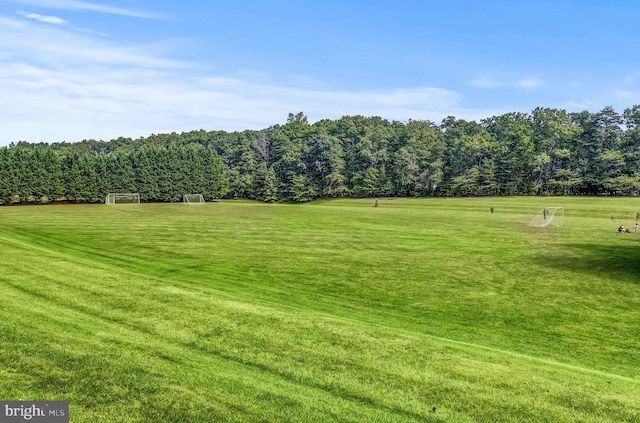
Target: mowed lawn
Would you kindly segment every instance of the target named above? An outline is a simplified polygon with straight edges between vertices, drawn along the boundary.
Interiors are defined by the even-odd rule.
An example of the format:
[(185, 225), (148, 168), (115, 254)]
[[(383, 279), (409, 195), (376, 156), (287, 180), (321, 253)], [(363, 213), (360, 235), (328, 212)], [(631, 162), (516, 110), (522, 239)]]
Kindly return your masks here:
[[(69, 400), (71, 422), (499, 422), (640, 422), (640, 235), (616, 233), (619, 224), (633, 225), (640, 199), (518, 197), (470, 199), (380, 199), (376, 208), (373, 200), (340, 200), (293, 205), (224, 201), (194, 207), (180, 204), (29, 206), (0, 207), (0, 400)], [(537, 210), (545, 205), (565, 207), (565, 226), (540, 229), (525, 225)]]

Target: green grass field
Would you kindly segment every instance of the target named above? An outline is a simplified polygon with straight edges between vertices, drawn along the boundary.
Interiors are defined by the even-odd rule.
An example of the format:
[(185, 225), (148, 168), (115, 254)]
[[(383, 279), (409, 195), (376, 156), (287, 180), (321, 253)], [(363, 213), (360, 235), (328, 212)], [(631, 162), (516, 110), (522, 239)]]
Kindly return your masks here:
[[(375, 208), (372, 200), (340, 200), (298, 205), (272, 205), (244, 202), (217, 202), (198, 207), (179, 204), (31, 206), (0, 207), (0, 400), (69, 400), (71, 422), (497, 422), (640, 422), (640, 235), (616, 233), (619, 222), (631, 227), (640, 199), (519, 197), (471, 199), (381, 199)], [(565, 207), (565, 226), (544, 229), (530, 228), (525, 223), (544, 205)]]

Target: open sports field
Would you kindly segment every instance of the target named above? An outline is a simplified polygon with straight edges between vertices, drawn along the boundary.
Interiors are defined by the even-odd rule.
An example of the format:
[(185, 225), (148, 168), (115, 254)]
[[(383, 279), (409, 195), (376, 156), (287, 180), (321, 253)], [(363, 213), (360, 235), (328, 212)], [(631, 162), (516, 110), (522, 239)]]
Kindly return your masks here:
[[(376, 208), (373, 200), (339, 200), (299, 205), (272, 205), (244, 202), (218, 202), (195, 207), (178, 204), (30, 206), (0, 207), (0, 400), (69, 400), (71, 422), (490, 422), (640, 422), (640, 235), (617, 233), (620, 223), (632, 227), (640, 199), (523, 197), (470, 199), (380, 199)], [(562, 227), (530, 228), (526, 223), (543, 206), (564, 206), (565, 223)]]

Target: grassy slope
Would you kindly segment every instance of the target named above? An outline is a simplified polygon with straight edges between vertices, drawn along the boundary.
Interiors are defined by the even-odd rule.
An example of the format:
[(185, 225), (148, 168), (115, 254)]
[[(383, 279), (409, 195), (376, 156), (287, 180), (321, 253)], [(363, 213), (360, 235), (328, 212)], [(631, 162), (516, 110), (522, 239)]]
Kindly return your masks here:
[[(29, 207), (0, 208), (0, 341), (0, 399), (69, 399), (73, 421), (632, 421), (640, 418), (640, 370), (638, 325), (640, 320), (640, 236), (617, 234), (610, 215), (631, 217), (640, 206), (635, 199), (500, 198), (474, 199), (382, 200), (376, 209), (371, 201), (335, 201), (298, 206), (224, 202), (194, 208), (180, 205)], [(539, 206), (554, 203), (566, 207), (566, 226), (545, 230), (527, 228), (524, 223)], [(497, 209), (490, 218), (489, 205)]]

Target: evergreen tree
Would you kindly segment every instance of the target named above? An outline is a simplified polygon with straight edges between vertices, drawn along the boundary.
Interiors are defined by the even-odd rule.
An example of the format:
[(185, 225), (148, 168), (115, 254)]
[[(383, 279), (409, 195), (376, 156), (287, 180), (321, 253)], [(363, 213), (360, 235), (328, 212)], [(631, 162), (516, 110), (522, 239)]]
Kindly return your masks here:
[(225, 175), (225, 170), (222, 161), (214, 150), (205, 150), (203, 155), (204, 161), (203, 165), (204, 173), (204, 179), (206, 187), (205, 191), (203, 194), (205, 200), (212, 200), (222, 198), (227, 194), (229, 187), (228, 181)]
[(534, 144), (532, 138), (533, 132), (527, 113), (508, 113), (483, 120), (483, 124), (487, 130), (496, 140), (498, 147), (496, 155), (496, 164), (498, 168), (497, 181), (501, 193), (509, 195), (526, 195), (534, 193), (534, 174), (535, 164), (534, 160), (535, 154)]
[(15, 164), (14, 155), (15, 150), (7, 148), (0, 148), (0, 204), (5, 205), (11, 204), (18, 193), (17, 190), (17, 179), (18, 175), (14, 168)]
[(266, 162), (261, 162), (257, 167), (254, 177), (254, 180), (252, 192), (252, 198), (265, 202), (273, 202), (277, 201), (279, 197), (278, 195), (277, 178), (275, 172), (272, 167), (267, 166)]

